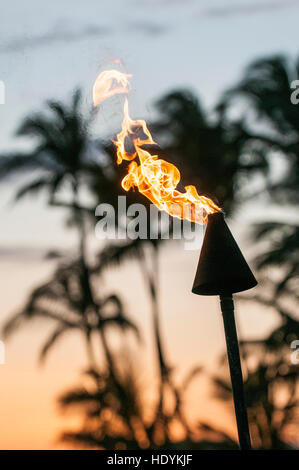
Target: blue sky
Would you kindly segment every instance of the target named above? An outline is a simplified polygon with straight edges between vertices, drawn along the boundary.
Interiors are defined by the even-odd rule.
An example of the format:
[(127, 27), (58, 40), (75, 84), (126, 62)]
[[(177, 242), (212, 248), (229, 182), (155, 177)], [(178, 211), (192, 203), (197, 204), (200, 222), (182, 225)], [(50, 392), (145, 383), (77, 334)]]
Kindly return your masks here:
[[(23, 3), (13, 0), (3, 4), (1, 13), (2, 21), (0, 36), (0, 79), (4, 81), (6, 88), (6, 105), (0, 105), (0, 151), (23, 146), (24, 142), (13, 137), (13, 132), (21, 118), (29, 112), (41, 109), (44, 101), (49, 98), (66, 99), (76, 85), (82, 86), (87, 109), (91, 104), (91, 91), (93, 82), (99, 71), (106, 67), (111, 67), (111, 59), (118, 58), (122, 60), (127, 71), (133, 74), (130, 104), (132, 117), (142, 117), (149, 118), (153, 116), (152, 102), (163, 93), (173, 88), (190, 87), (198, 94), (207, 107), (213, 106), (222, 92), (239, 78), (245, 66), (255, 58), (275, 53), (297, 54), (297, 24), (299, 0), (262, 0), (258, 2), (246, 0), (235, 2), (221, 0), (207, 1), (129, 0), (73, 2), (69, 0), (42, 3), (35, 0), (29, 0)], [(10, 182), (0, 188), (0, 215), (5, 223), (0, 236), (0, 241), (7, 243), (17, 238), (19, 231), (23, 233), (23, 241), (33, 236), (23, 228), (22, 219), (26, 210), (26, 221), (30, 220), (36, 228), (43, 226), (43, 235), (39, 240), (46, 239), (55, 218), (59, 226), (60, 211), (55, 215), (44, 210), (44, 200), (36, 201), (35, 207), (29, 200), (9, 214), (6, 208), (13, 186)], [(108, 109), (108, 114), (99, 118), (99, 135), (110, 136), (118, 127), (121, 114)], [(60, 233), (57, 228), (54, 238)]]
[(23, 3), (13, 0), (3, 4), (1, 14), (2, 19), (0, 38), (0, 77), (6, 84), (7, 105), (0, 108), (1, 132), (0, 148), (12, 145), (11, 134), (21, 116), (41, 106), (42, 101), (50, 97), (64, 98), (77, 85), (83, 85), (86, 101), (90, 103), (92, 82), (100, 69), (105, 66), (105, 61), (115, 58), (122, 59), (127, 70), (135, 76), (132, 82), (134, 90), (133, 112), (144, 115), (149, 113), (152, 100), (173, 87), (192, 87), (208, 105), (214, 104), (221, 92), (239, 77), (245, 65), (256, 57), (278, 52), (297, 54), (297, 21), (299, 9), (299, 1), (247, 0), (230, 1), (186, 0), (179, 1), (137, 0), (94, 1), (74, 2), (69, 0), (45, 2), (30, 0)]

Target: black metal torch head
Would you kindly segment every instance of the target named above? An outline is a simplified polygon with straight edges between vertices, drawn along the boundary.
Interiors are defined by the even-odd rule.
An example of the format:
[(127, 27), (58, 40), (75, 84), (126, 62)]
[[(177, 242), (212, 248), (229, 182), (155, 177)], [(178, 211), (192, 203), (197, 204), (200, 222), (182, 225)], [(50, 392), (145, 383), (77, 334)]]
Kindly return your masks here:
[(222, 212), (217, 212), (208, 216), (208, 221), (205, 234), (193, 287), (192, 292), (199, 295), (228, 295), (249, 289), (258, 284), (239, 248), (226, 223)]

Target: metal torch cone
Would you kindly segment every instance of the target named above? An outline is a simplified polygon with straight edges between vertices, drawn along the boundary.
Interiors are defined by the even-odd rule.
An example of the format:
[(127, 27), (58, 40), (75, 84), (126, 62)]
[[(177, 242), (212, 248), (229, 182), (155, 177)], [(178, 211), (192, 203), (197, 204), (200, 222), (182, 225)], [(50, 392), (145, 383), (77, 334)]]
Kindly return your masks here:
[(234, 315), (234, 307), (232, 294), (249, 289), (255, 286), (257, 282), (239, 248), (227, 225), (221, 212), (209, 215), (208, 221), (192, 291), (194, 293), (200, 295), (219, 295), (224, 324), (227, 350), (233, 394), (234, 403), (238, 432), (240, 449), (251, 449), (247, 412), (244, 397), (243, 382), (241, 365), (237, 334)]

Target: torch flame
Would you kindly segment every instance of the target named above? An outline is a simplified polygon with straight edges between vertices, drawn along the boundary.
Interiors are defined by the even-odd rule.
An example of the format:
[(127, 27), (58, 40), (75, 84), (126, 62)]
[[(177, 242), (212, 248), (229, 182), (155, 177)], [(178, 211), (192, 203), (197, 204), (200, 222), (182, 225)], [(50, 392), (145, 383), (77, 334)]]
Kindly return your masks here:
[(93, 89), (93, 100), (94, 106), (96, 106), (103, 102), (106, 99), (116, 94), (123, 93), (128, 93), (129, 89), (129, 83), (128, 79), (133, 75), (123, 73), (117, 70), (107, 70), (109, 71), (104, 71), (100, 74), (95, 82)]
[[(186, 186), (184, 194), (176, 189), (181, 177), (178, 168), (174, 165), (164, 160), (160, 159), (158, 155), (153, 155), (142, 147), (146, 145), (156, 145), (144, 120), (134, 120), (130, 118), (127, 98), (125, 98), (124, 107), (124, 117), (121, 130), (114, 142), (117, 150), (117, 163), (121, 164), (123, 160), (131, 161), (128, 167), (128, 173), (121, 182), (123, 188), (128, 191), (137, 187), (140, 193), (147, 197), (159, 210), (163, 210), (172, 216), (198, 223), (206, 223), (208, 215), (222, 210), (212, 200), (199, 194), (193, 185)], [(107, 98), (117, 93), (128, 93), (129, 89), (128, 78), (132, 76), (115, 70), (111, 70), (101, 73), (94, 85), (94, 102), (95, 106)], [(121, 85), (113, 87), (115, 82)], [(132, 147), (132, 151), (128, 151), (128, 146)], [(137, 156), (139, 164), (135, 161)]]

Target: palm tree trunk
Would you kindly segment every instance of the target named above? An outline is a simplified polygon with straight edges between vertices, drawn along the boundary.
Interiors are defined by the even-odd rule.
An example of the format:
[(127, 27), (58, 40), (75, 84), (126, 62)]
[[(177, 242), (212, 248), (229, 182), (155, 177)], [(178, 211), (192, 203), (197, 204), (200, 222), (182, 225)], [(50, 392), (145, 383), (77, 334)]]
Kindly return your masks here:
[[(76, 181), (74, 181), (73, 186), (73, 208), (75, 212), (77, 219), (77, 225), (79, 233), (79, 239), (80, 255), (84, 273), (84, 279), (86, 294), (96, 314), (99, 315), (98, 307), (94, 299), (90, 277), (90, 271), (89, 271), (86, 259), (86, 240), (85, 217), (84, 210), (80, 206), (79, 202), (78, 189), (78, 185)], [(109, 348), (104, 329), (100, 328), (99, 330), (101, 341), (105, 356), (106, 361), (108, 365), (109, 371), (112, 377), (116, 380), (116, 371), (112, 355)]]
[(86, 332), (85, 335), (86, 346), (88, 359), (90, 368), (93, 369), (97, 368), (96, 367), (96, 362), (93, 348), (91, 340), (91, 335)]
[(167, 369), (164, 357), (161, 338), (160, 327), (160, 321), (157, 286), (158, 282), (158, 271), (157, 254), (155, 250), (154, 257), (154, 273), (150, 273), (146, 265), (144, 256), (141, 256), (139, 259), (142, 274), (145, 280), (145, 283), (149, 291), (151, 303), (151, 307), (153, 324), (154, 336), (157, 349), (160, 374), (161, 378), (164, 376), (164, 373)]
[(160, 420), (163, 416), (164, 402), (164, 387), (166, 383), (169, 383), (169, 368), (165, 359), (165, 354), (162, 342), (160, 323), (160, 316), (158, 298), (159, 272), (158, 259), (158, 249), (155, 245), (153, 249), (153, 271), (151, 274), (146, 265), (145, 258), (142, 256), (139, 258), (142, 272), (149, 290), (150, 295), (154, 337), (157, 353), (160, 379), (159, 380), (159, 398), (157, 408), (156, 415)]
[(162, 345), (161, 329), (160, 324), (160, 317), (158, 295), (158, 291), (159, 281), (158, 274), (159, 276), (158, 257), (158, 248), (154, 248), (153, 261), (154, 266), (152, 278), (149, 280), (150, 284), (152, 305), (152, 310), (154, 333), (158, 355), (161, 377), (164, 378), (168, 373), (169, 368), (168, 368), (165, 360), (165, 356), (164, 349)]
[(84, 212), (80, 205), (78, 190), (78, 182), (74, 180), (73, 185), (73, 209), (77, 220), (77, 224), (79, 233), (80, 245), (80, 249), (81, 257), (85, 259), (86, 236)]

